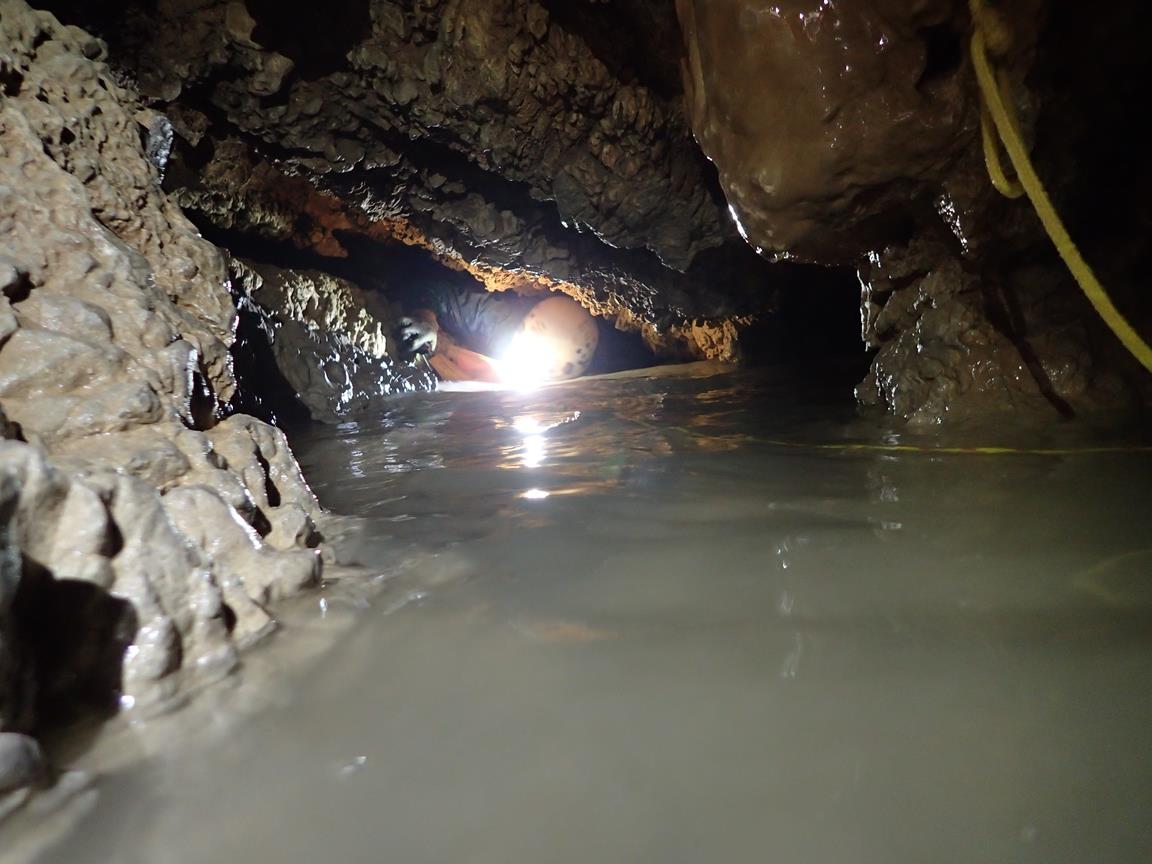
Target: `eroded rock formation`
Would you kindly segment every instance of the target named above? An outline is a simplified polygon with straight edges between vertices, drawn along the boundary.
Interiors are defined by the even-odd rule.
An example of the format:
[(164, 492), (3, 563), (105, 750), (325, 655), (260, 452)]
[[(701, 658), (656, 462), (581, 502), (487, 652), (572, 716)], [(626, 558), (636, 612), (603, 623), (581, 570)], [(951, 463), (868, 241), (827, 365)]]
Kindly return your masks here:
[[(235, 332), (246, 323), (265, 333), (268, 356), (291, 396), (314, 418), (332, 421), (378, 405), (381, 395), (432, 386), (429, 374), (395, 359), (389, 332), (398, 312), (384, 297), (324, 268), (362, 248), (415, 247), (495, 290), (566, 291), (598, 313), (640, 333), (667, 357), (734, 357), (748, 313), (772, 305), (764, 268), (732, 232), (672, 93), (658, 94), (606, 65), (534, 2), (355, 5), (345, 38), (324, 46), (294, 40), (268, 5), (200, 2), (94, 7), (118, 51), (113, 69), (106, 42), (16, 0), (0, 0), (0, 611), (0, 734), (36, 730), (83, 705), (100, 712), (165, 702), (234, 668), (240, 651), (275, 628), (269, 605), (317, 582), (321, 569), (319, 511), (280, 430), (233, 410), (262, 406), (258, 387), (237, 379)], [(244, 252), (260, 243), (305, 254), (309, 265), (274, 266)], [(180, 204), (235, 250), (225, 255), (186, 219)], [(4, 782), (31, 774), (13, 757)], [(343, 12), (315, 25), (341, 28)], [(24, 739), (3, 739), (15, 755)]]
[(0, 730), (27, 730), (83, 702), (98, 710), (115, 710), (118, 704), (154, 704), (231, 670), (241, 649), (276, 626), (267, 604), (316, 583), (321, 571), (316, 504), (280, 431), (243, 414), (218, 420), (217, 409), (236, 389), (229, 350), (236, 319), (223, 255), (203, 239), (160, 188), (164, 128), (108, 70), (101, 41), (14, 0), (0, 5), (0, 405)]
[(718, 164), (722, 184), (744, 235), (765, 252), (823, 261), (849, 261), (891, 237), (894, 227), (910, 220), (909, 202), (934, 194), (944, 170), (960, 156), (974, 132), (970, 103), (975, 96), (959, 73), (962, 25), (955, 20), (957, 3), (951, 0), (911, 4), (895, 2), (807, 2), (803, 0), (677, 0), (686, 43), (686, 98), (692, 125), (705, 152)]
[[(407, 157), (404, 173), (419, 177), (409, 195), (425, 195), (429, 205), (454, 199), (434, 191), (452, 178), (421, 171), (418, 154), (443, 150), (466, 158), (475, 177), (472, 194), (482, 196), (485, 175), (522, 185), (526, 198), (554, 202), (561, 220), (587, 228), (612, 247), (649, 249), (675, 267), (685, 268), (699, 251), (719, 245), (730, 231), (701, 180), (703, 168), (674, 103), (657, 98), (647, 88), (621, 83), (580, 39), (555, 26), (544, 4), (516, 0), (415, 3), (377, 2), (351, 3), (336, 23), (319, 7), (287, 18), (276, 3), (167, 3), (151, 17), (142, 11), (127, 15), (125, 25), (145, 35), (136, 64), (145, 93), (171, 101), (202, 84), (209, 88), (209, 106), (236, 127), (297, 156), (306, 166), (323, 173), (393, 169)], [(483, 224), (483, 208), (457, 201), (458, 218), (481, 244), (501, 237), (496, 226)], [(551, 253), (528, 225), (501, 236), (521, 244), (526, 264), (544, 264)], [(336, 44), (313, 45), (308, 25)], [(388, 198), (376, 193), (379, 204), (388, 207)]]
[[(162, 700), (234, 666), (238, 650), (275, 626), (267, 605), (315, 582), (320, 573), (318, 510), (280, 431), (237, 410), (275, 417), (270, 379), (282, 385), (288, 409), (327, 421), (374, 409), (382, 396), (433, 385), (426, 371), (398, 362), (389, 336), (398, 311), (389, 299), (406, 253), (468, 275), (490, 290), (563, 291), (619, 327), (640, 333), (660, 359), (738, 359), (742, 332), (825, 271), (769, 261), (770, 257), (856, 265), (862, 286), (863, 340), (877, 353), (859, 398), (918, 422), (1009, 406), (1063, 414), (1148, 400), (1147, 386), (1086, 308), (1025, 203), (1002, 200), (988, 186), (978, 142), (978, 99), (964, 45), (972, 23), (961, 0), (779, 0), (572, 0), (370, 0), (286, 9), (267, 0), (52, 1), (65, 20), (91, 25), (103, 40), (15, 0), (0, 0), (0, 728), (29, 729), (59, 704)], [(1136, 276), (1148, 268), (1146, 175), (1133, 136), (1093, 134), (1117, 126), (1141, 86), (1091, 49), (1093, 34), (1120, 34), (1115, 54), (1140, 58), (1147, 22), (1110, 7), (1086, 21), (1040, 0), (1002, 6), (1006, 34), (996, 53), (1045, 177), (1124, 308), (1141, 322), (1152, 310)], [(254, 356), (271, 376), (250, 387), (242, 373)], [(1116, 218), (1100, 228), (1091, 217), (1105, 209)], [(674, 74), (683, 53), (685, 94)], [(43, 632), (77, 633), (53, 643)]]

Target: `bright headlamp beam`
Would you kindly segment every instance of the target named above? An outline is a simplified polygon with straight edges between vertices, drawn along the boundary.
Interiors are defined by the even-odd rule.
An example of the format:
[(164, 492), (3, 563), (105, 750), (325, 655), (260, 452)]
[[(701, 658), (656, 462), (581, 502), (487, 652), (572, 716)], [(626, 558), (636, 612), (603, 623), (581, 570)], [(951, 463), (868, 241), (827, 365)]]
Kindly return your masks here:
[(498, 371), (502, 380), (506, 385), (519, 389), (531, 389), (550, 380), (551, 376), (550, 370), (556, 367), (556, 350), (548, 338), (535, 334), (522, 331), (515, 335), (498, 363)]

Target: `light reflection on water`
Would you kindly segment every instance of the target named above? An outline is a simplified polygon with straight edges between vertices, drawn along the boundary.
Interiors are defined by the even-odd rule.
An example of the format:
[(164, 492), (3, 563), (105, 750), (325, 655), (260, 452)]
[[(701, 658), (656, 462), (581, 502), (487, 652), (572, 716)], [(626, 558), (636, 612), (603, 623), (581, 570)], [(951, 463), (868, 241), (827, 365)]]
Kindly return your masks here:
[[(682, 862), (775, 860), (813, 863), (1152, 861), (1152, 537), (1148, 530), (1150, 456), (990, 457), (783, 448), (771, 441), (934, 443), (853, 415), (850, 405), (809, 400), (755, 376), (586, 382), (531, 394), (452, 393), (402, 399), (381, 421), (313, 431), (299, 441), (302, 462), (327, 506), (369, 519), (347, 538), (352, 557), (385, 569), (419, 561), (421, 587), (375, 609), (319, 664), (286, 679), (280, 703), (192, 755), (159, 758), (108, 783), (101, 807), (58, 860), (309, 862)], [(1035, 440), (1075, 447), (1081, 430), (995, 431), (999, 444)]]

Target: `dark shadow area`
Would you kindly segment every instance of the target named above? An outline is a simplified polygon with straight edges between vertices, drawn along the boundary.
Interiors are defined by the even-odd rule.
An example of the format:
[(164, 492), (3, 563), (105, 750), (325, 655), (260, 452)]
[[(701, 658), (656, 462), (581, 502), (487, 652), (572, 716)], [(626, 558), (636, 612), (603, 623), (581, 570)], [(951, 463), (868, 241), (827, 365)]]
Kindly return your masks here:
[(280, 0), (246, 0), (246, 8), (257, 24), (252, 37), (257, 44), (286, 56), (294, 62), (298, 74), (305, 79), (314, 80), (344, 68), (347, 64), (346, 54), (371, 34), (372, 24), (369, 0), (340, 0), (330, 3), (285, 3)]
[(138, 625), (137, 614), (130, 603), (112, 595), (92, 583), (57, 578), (25, 554), (21, 579), (13, 604), (13, 619), (16, 623), (16, 640), (27, 659), (37, 685), (34, 698), (36, 729), (48, 729), (87, 720), (105, 719), (117, 713), (122, 692), (124, 651), (133, 643)]
[(157, 4), (155, 0), (41, 0), (30, 4), (33, 8), (49, 11), (63, 23), (80, 27), (112, 45), (118, 44), (118, 23), (124, 14), (136, 9), (153, 12)]
[(272, 352), (271, 343), (276, 337), (276, 326), (248, 299), (234, 290), (233, 295), (238, 311), (238, 322), (235, 341), (231, 349), (237, 386), (236, 392), (225, 408), (227, 414), (247, 414), (282, 428), (310, 421), (311, 415), (294, 389), (283, 376)]
[(921, 89), (929, 89), (936, 83), (945, 81), (953, 75), (963, 62), (967, 34), (956, 30), (951, 23), (944, 23), (922, 29), (919, 34), (924, 43), (925, 49), (924, 65), (916, 86)]
[[(862, 340), (860, 312), (860, 285), (855, 273), (845, 268), (795, 267), (804, 275), (778, 291), (776, 312), (751, 326), (744, 334), (742, 344), (746, 361), (752, 366), (778, 366), (800, 380), (820, 380), (834, 386), (851, 387), (858, 383), (867, 373), (874, 352), (867, 350)], [(818, 274), (806, 274), (813, 269)]]
[[(1146, 241), (1152, 229), (1152, 162), (1148, 158), (1146, 137), (1138, 133), (1140, 106), (1147, 104), (1147, 82), (1152, 76), (1152, 55), (1147, 48), (1152, 32), (1152, 7), (1148, 4), (1105, 5), (1087, 15), (1073, 4), (1053, 3), (1048, 10), (1048, 25), (1040, 36), (1044, 50), (1030, 76), (1029, 85), (1044, 85), (1047, 92), (1034, 132), (1036, 167), (1071, 235), (1118, 307), (1145, 339), (1152, 339), (1152, 292), (1148, 291), (1146, 275), (1152, 267), (1152, 245)], [(1106, 344), (1115, 340), (1085, 303), (1084, 310)], [(1065, 177), (1075, 177), (1075, 183), (1060, 183)]]
[(595, 375), (650, 367), (657, 364), (657, 358), (638, 333), (620, 331), (611, 323), (602, 319), (597, 319), (599, 343), (586, 374)]
[(617, 0), (609, 5), (569, 0), (541, 0), (553, 21), (569, 33), (582, 39), (592, 53), (624, 84), (640, 84), (665, 99), (678, 98), (682, 91), (679, 62), (683, 52), (682, 37), (673, 0)]

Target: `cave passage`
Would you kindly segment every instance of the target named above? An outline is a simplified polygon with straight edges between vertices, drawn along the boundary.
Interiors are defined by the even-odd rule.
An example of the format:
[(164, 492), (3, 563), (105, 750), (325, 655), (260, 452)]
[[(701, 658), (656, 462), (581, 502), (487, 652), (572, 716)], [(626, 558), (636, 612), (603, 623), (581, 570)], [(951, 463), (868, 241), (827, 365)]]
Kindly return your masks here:
[[(0, 864), (353, 864), (706, 864), (710, 862), (1136, 864), (1152, 861), (1152, 424), (1152, 378), (1079, 289), (1054, 207), (1133, 332), (1152, 333), (1150, 164), (1131, 110), (1148, 100), (1152, 3), (1079, 7), (1042, 0), (341, 0), (323, 5), (254, 0), (0, 0)], [(990, 180), (988, 108), (1027, 141), (1005, 148), (1030, 194), (1016, 199)]]

